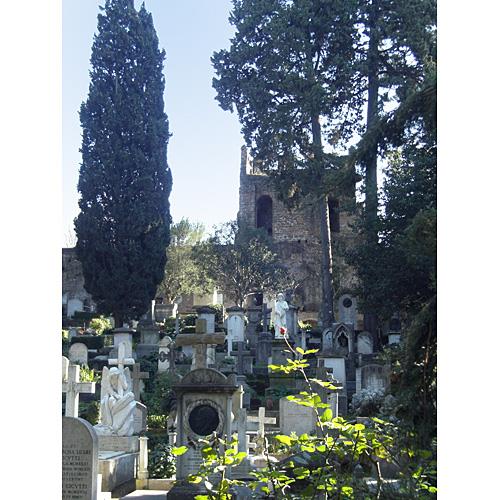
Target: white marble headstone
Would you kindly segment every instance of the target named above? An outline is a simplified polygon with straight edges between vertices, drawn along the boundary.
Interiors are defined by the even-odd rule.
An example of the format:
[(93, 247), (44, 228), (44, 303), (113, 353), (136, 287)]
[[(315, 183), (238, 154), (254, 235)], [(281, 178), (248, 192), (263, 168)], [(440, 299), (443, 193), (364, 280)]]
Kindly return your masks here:
[(96, 500), (98, 493), (98, 439), (95, 431), (90, 424), (81, 418), (63, 417), (62, 428), (62, 500)]
[(75, 343), (70, 346), (68, 355), (70, 363), (87, 364), (88, 362), (88, 349), (86, 345), (82, 343)]

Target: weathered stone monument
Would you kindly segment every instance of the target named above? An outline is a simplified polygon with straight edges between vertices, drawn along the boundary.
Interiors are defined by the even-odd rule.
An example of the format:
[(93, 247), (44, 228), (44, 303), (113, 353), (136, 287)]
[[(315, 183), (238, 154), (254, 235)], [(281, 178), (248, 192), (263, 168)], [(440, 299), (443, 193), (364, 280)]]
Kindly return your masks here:
[(134, 394), (136, 401), (140, 401), (140, 397), (142, 382), (144, 380), (149, 379), (149, 372), (140, 372), (140, 363), (134, 363), (133, 366), (131, 378), (132, 380), (132, 390)]
[(91, 425), (86, 421), (80, 418), (63, 417), (62, 428), (62, 500), (97, 500), (98, 496), (98, 447), (97, 436)]
[[(178, 480), (168, 495), (170, 499), (180, 499), (193, 498), (202, 491), (203, 486), (192, 484), (187, 481), (187, 476), (197, 471), (202, 460), (201, 455), (201, 448), (204, 444), (198, 444), (198, 438), (208, 439), (213, 433), (227, 440), (232, 434), (232, 411), (233, 397), (238, 388), (234, 373), (227, 377), (215, 369), (200, 367), (191, 371), (177, 384), (173, 386), (177, 399), (177, 446), (188, 446), (188, 451), (177, 458), (176, 476)], [(200, 356), (198, 363), (203, 360)]]
[(315, 413), (312, 408), (300, 405), (284, 397), (279, 400), (280, 428), (281, 434), (290, 435), (293, 431), (299, 436), (305, 433), (312, 435), (316, 433), (317, 425), (316, 426), (317, 421)]
[(340, 297), (338, 301), (339, 317), (339, 322), (349, 324), (355, 327), (357, 323), (357, 302), (355, 298), (348, 294), (345, 294)]
[(94, 428), (98, 436), (99, 460), (99, 471), (102, 475), (102, 491), (110, 491), (129, 483), (134, 483), (136, 477), (139, 446), (138, 436), (134, 435), (137, 428), (137, 404), (132, 388), (132, 381), (128, 366), (136, 364), (133, 359), (126, 357), (126, 341), (118, 344), (118, 358), (108, 360), (112, 368), (103, 367), (101, 387), (100, 421)]
[(159, 351), (158, 360), (158, 372), (163, 372), (168, 371), (171, 366), (171, 350), (173, 350), (172, 342), (173, 343), (171, 338), (165, 335), (158, 344), (158, 353)]

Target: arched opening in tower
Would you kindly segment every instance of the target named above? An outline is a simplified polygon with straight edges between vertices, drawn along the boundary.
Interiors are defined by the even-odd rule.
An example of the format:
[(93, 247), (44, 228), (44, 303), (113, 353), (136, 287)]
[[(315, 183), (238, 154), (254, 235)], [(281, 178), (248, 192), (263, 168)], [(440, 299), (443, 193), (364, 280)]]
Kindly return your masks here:
[(256, 213), (256, 224), (257, 228), (262, 228), (266, 230), (269, 236), (272, 236), (272, 201), (271, 197), (267, 195), (263, 195), (257, 200)]

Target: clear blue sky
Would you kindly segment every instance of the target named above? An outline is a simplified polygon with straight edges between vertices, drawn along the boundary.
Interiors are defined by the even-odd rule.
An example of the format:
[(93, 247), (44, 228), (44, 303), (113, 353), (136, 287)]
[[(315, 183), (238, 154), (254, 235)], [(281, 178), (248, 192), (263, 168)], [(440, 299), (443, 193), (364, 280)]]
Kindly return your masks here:
[[(210, 60), (213, 51), (228, 47), (233, 30), (228, 21), (231, 4), (230, 0), (146, 0), (146, 8), (152, 14), (160, 45), (166, 51), (165, 72), (166, 84), (164, 100), (172, 135), (168, 147), (168, 160), (173, 176), (173, 189), (170, 197), (172, 218), (176, 221), (183, 217), (204, 223), (209, 230), (213, 225), (236, 218), (238, 206), (239, 168), (240, 148), (243, 143), (237, 116), (219, 108), (211, 82), (214, 75)], [(93, 36), (97, 29), (97, 15), (104, 0), (72, 0), (63, 2), (62, 66), (63, 90), (62, 96), (63, 156), (63, 205), (62, 246), (67, 245), (69, 231), (73, 229), (73, 220), (79, 212), (77, 187), (80, 156), (81, 131), (78, 113), (81, 102), (87, 97), (89, 82), (89, 64)]]

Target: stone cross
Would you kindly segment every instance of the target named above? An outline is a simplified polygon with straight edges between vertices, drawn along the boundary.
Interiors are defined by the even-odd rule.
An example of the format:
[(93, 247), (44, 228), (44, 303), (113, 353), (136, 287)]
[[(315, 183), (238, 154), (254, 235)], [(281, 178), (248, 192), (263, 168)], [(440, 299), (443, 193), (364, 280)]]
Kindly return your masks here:
[(191, 345), (195, 347), (193, 369), (203, 368), (207, 368), (208, 364), (207, 347), (214, 345), (220, 345), (224, 344), (225, 338), (225, 334), (210, 333), (206, 333), (202, 334), (179, 334), (175, 340), (176, 346), (184, 346)]
[(141, 380), (150, 378), (149, 372), (140, 372), (140, 363), (135, 363), (133, 366), (131, 378), (133, 383), (133, 391), (136, 401), (140, 401), (141, 384)]
[(70, 417), (78, 418), (79, 393), (95, 393), (95, 382), (80, 382), (80, 366), (71, 364), (68, 369), (68, 377), (67, 382), (63, 382), (62, 389), (63, 393), (66, 393), (65, 416)]
[(259, 407), (258, 412), (258, 417), (247, 416), (247, 422), (258, 422), (257, 439), (257, 446), (256, 450), (257, 454), (263, 453), (265, 442), (264, 444), (265, 432), (265, 424), (276, 424), (276, 418), (272, 417), (265, 417), (265, 407)]
[(126, 347), (125, 342), (121, 342), (118, 347), (118, 359), (108, 359), (108, 363), (110, 366), (117, 365), (119, 369), (123, 369), (127, 365), (134, 365), (136, 361), (132, 358), (125, 358), (126, 351)]
[(244, 358), (250, 356), (251, 352), (247, 350), (244, 350), (244, 342), (237, 342), (237, 351), (231, 351), (230, 354), (232, 356), (237, 356), (237, 374), (242, 375), (244, 371)]

